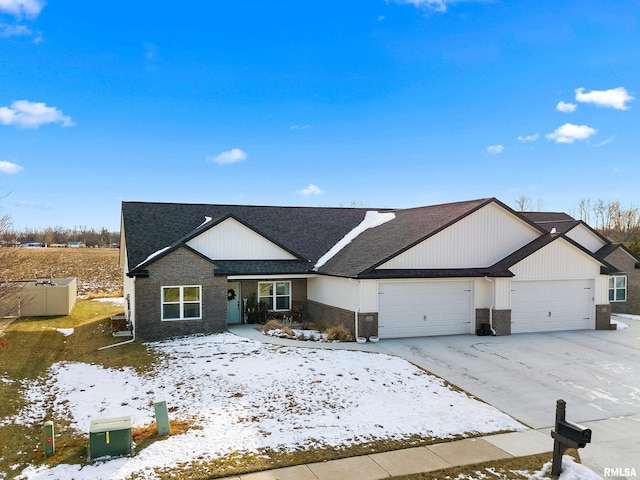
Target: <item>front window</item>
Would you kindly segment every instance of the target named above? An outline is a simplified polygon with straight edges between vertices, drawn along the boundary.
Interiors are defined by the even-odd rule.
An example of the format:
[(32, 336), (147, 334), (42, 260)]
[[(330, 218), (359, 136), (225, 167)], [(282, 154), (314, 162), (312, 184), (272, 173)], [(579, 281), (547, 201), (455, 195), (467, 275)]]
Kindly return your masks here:
[(174, 320), (197, 319), (201, 318), (201, 286), (172, 286), (170, 287), (162, 287), (162, 320)]
[(271, 311), (287, 311), (291, 309), (291, 282), (287, 281), (280, 281), (278, 282), (260, 282), (258, 286), (259, 296), (259, 302), (263, 302), (267, 305), (267, 309)]
[(613, 275), (609, 277), (609, 302), (619, 302), (626, 301), (627, 297), (627, 277), (624, 275)]

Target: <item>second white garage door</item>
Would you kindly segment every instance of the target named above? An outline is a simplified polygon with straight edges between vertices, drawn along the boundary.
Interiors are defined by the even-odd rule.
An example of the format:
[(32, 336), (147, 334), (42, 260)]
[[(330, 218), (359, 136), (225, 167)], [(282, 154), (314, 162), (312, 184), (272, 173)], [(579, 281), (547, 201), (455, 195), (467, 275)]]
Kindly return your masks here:
[(592, 318), (594, 308), (593, 295), (593, 280), (565, 280), (563, 281), (513, 281), (511, 291), (512, 320), (511, 329), (512, 333), (538, 332), (583, 329), (593, 329)]
[(380, 338), (391, 338), (446, 335), (471, 333), (471, 323), (473, 316), (473, 286), (471, 281), (451, 281), (449, 282), (398, 282), (380, 283), (378, 287), (378, 301), (379, 321), (378, 329)]

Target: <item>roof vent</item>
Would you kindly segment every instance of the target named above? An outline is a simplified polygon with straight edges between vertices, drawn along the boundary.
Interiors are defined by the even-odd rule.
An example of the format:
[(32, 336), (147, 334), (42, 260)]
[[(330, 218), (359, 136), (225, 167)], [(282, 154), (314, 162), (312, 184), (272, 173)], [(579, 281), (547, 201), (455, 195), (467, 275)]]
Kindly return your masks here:
[(558, 234), (557, 233), (556, 227), (553, 227), (550, 232), (551, 236), (552, 235)]

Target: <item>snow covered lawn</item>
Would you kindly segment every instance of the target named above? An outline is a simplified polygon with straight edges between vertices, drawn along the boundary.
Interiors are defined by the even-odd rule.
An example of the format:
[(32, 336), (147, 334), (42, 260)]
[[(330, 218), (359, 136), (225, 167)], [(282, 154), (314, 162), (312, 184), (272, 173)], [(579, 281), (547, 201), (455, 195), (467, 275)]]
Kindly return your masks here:
[[(138, 452), (133, 456), (85, 466), (27, 467), (20, 478), (92, 479), (99, 478), (122, 479), (137, 473), (142, 478), (154, 478), (153, 468), (174, 468), (178, 463), (188, 465), (226, 456), (235, 452), (259, 452), (265, 449), (293, 450), (307, 447), (344, 446), (376, 439), (404, 439), (414, 435), (442, 438), (524, 428), (521, 424), (494, 408), (446, 386), (444, 382), (397, 357), (361, 352), (273, 346), (226, 333), (154, 343), (150, 346), (163, 353), (165, 359), (150, 372), (142, 375), (129, 368), (113, 370), (86, 363), (56, 363), (50, 369), (47, 378), (28, 388), (28, 406), (16, 417), (0, 421), (39, 424), (46, 420), (70, 419), (72, 427), (87, 435), (91, 419), (131, 416), (133, 427), (154, 423), (153, 401), (166, 400), (171, 419), (190, 420), (197, 426), (184, 434), (170, 436)], [(53, 418), (46, 417), (45, 408), (54, 404)]]

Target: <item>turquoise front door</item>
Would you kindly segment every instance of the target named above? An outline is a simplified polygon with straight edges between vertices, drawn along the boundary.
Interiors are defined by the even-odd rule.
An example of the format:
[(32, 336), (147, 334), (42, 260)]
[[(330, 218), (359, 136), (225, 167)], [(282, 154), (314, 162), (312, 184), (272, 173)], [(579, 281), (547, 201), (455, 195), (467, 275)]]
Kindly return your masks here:
[(242, 308), (241, 287), (240, 282), (228, 282), (228, 315), (227, 324), (237, 324), (242, 323)]

